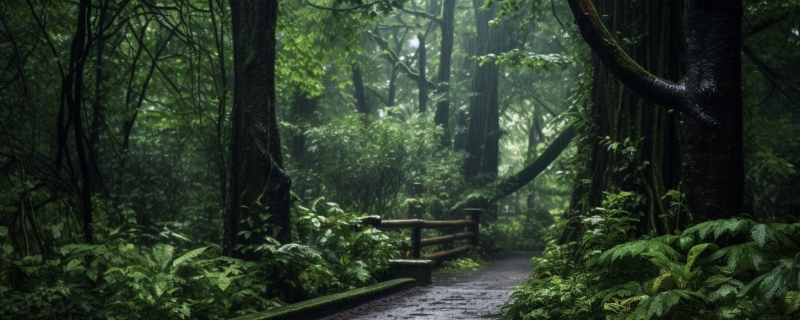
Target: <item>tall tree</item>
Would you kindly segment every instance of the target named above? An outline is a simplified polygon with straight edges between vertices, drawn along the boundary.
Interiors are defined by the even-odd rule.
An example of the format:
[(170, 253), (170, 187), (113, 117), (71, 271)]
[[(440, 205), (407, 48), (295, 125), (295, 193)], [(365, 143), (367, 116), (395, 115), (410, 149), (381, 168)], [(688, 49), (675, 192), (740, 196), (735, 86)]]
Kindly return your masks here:
[(440, 95), (439, 99), (436, 104), (436, 108), (434, 122), (443, 127), (444, 133), (442, 142), (444, 146), (450, 146), (450, 128), (449, 124), (450, 110), (450, 84), (452, 57), (454, 42), (454, 30), (455, 0), (444, 0), (442, 4), (442, 15), (440, 21), (441, 35), (439, 65), (436, 81), (437, 87), (436, 93)]
[(742, 212), (744, 194), (743, 181), (741, 61), (740, 55), (741, 41), (742, 3), (738, 1), (711, 0), (707, 1), (689, 1), (686, 18), (687, 39), (686, 74), (683, 82), (675, 83), (655, 76), (634, 61), (616, 41), (601, 20), (591, 0), (568, 0), (569, 4), (584, 39), (611, 73), (635, 93), (649, 101), (683, 113), (684, 150), (682, 191), (687, 194), (685, 203), (697, 222), (729, 217)]
[[(471, 179), (483, 173), (483, 180), (490, 181), (497, 177), (499, 160), (499, 106), (498, 101), (499, 79), (499, 66), (494, 63), (486, 63), (482, 65), (476, 63), (471, 90), (475, 95), (470, 98), (469, 107), (469, 122), (465, 150), (469, 155), (465, 163), (465, 176)], [(503, 49), (505, 34), (497, 28), (489, 27), (489, 21), (497, 15), (497, 6), (493, 5), (490, 10), (483, 9), (483, 0), (473, 0), (477, 30), (474, 55), (481, 56), (500, 53)]]
[[(592, 61), (591, 102), (588, 112), (593, 125), (584, 128), (587, 137), (581, 146), (587, 161), (579, 177), (592, 182), (576, 184), (572, 207), (577, 209), (582, 207), (593, 208), (600, 206), (607, 192), (615, 193), (624, 190), (642, 198), (630, 211), (640, 219), (638, 232), (668, 233), (686, 223), (685, 212), (670, 217), (661, 198), (669, 189), (678, 189), (680, 176), (679, 118), (677, 114), (643, 99), (622, 85), (608, 69), (601, 67), (601, 61), (595, 57)], [(608, 15), (607, 24), (612, 27), (611, 31), (628, 40), (625, 45), (632, 59), (641, 65), (647, 66), (651, 73), (672, 81), (678, 81), (683, 75), (684, 58), (686, 38), (683, 28), (665, 28), (670, 25), (681, 25), (685, 12), (685, 3), (681, 1), (659, 2), (634, 2), (623, 0), (599, 0), (595, 2), (599, 13)], [(593, 137), (604, 137), (601, 144)], [(654, 34), (652, 30), (664, 30)]]
[(291, 241), (290, 217), (289, 212), (291, 178), (282, 170), (282, 158), (275, 106), (275, 69), (276, 45), (275, 34), (278, 10), (278, 0), (254, 1), (231, 0), (234, 65), (234, 96), (231, 120), (232, 124), (229, 195), (225, 211), (223, 248), (224, 254), (256, 261), (260, 257), (251, 246), (262, 242), (265, 236), (273, 237), (283, 244)]

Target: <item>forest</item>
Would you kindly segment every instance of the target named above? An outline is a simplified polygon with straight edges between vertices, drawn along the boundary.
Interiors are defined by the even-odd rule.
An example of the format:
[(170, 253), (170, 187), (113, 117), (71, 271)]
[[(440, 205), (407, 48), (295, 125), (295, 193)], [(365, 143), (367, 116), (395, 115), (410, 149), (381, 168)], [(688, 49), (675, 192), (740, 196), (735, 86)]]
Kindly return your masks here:
[(800, 111), (800, 52), (800, 0), (24, 0), (0, 1), (0, 319), (228, 319), (385, 281), (390, 259), (401, 258), (413, 237), (410, 230), (386, 231), (360, 223), (364, 218), (446, 220), (463, 218), (462, 208), (482, 208), (479, 239), (466, 258), (445, 265), (453, 267), (515, 251), (542, 252), (531, 260), (531, 279), (514, 289), (502, 310), (502, 319), (796, 319), (800, 314)]

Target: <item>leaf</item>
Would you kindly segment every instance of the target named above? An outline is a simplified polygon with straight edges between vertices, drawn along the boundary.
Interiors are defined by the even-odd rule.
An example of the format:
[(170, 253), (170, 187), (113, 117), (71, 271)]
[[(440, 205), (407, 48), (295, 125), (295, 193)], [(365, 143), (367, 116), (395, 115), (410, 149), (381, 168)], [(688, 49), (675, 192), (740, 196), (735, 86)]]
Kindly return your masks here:
[(79, 259), (72, 259), (74, 260), (70, 260), (65, 268), (64, 267), (65, 272), (69, 272), (74, 270), (83, 262)]
[(680, 255), (675, 249), (659, 241), (647, 240), (635, 240), (615, 246), (602, 254), (598, 260), (602, 263), (611, 263), (620, 258), (628, 256), (638, 256), (645, 252), (659, 252), (665, 257), (672, 260), (677, 260)]
[(782, 301), (784, 308), (784, 315), (789, 315), (794, 312), (800, 309), (800, 291), (788, 291), (783, 297)]
[(210, 248), (210, 246), (206, 246), (208, 247), (203, 247), (195, 249), (186, 253), (180, 257), (174, 260), (172, 264), (173, 268), (176, 268), (187, 262), (189, 262), (193, 259), (197, 257), (201, 254), (206, 250)]
[(786, 260), (768, 272), (758, 277), (749, 283), (739, 292), (738, 297), (744, 297), (754, 289), (759, 299), (766, 301), (771, 301), (777, 297), (781, 296), (790, 291), (796, 291), (800, 290), (800, 264), (792, 260)]
[(655, 279), (653, 285), (651, 289), (651, 294), (653, 294), (657, 293), (660, 286), (664, 279), (668, 278), (666, 277), (670, 277), (673, 275), (670, 273), (664, 273)]
[(767, 233), (765, 224), (758, 224), (752, 228), (751, 231), (751, 236), (753, 240), (757, 243), (760, 248), (763, 248), (766, 241), (766, 233)]
[(730, 296), (734, 295), (739, 291), (734, 287), (728, 284), (724, 284), (717, 289), (707, 294), (707, 299), (712, 302), (724, 299)]
[(174, 254), (174, 247), (170, 245), (166, 244), (157, 244), (152, 248), (153, 258), (160, 269), (164, 269), (172, 258)]
[(86, 272), (87, 277), (88, 277), (93, 281), (97, 281), (98, 271), (96, 268), (92, 267), (93, 268), (89, 268)]
[(749, 230), (754, 223), (750, 220), (745, 220), (737, 218), (733, 218), (729, 219), (724, 219), (702, 222), (683, 231), (681, 237), (691, 237), (696, 233), (699, 237), (700, 242), (706, 239), (705, 238), (713, 233), (715, 239), (726, 233), (733, 237), (746, 230)]
[(714, 244), (710, 243), (703, 243), (692, 247), (687, 255), (687, 262), (685, 268), (686, 273), (690, 272), (693, 265), (695, 261), (702, 251), (708, 248), (713, 251), (718, 251), (718, 246)]

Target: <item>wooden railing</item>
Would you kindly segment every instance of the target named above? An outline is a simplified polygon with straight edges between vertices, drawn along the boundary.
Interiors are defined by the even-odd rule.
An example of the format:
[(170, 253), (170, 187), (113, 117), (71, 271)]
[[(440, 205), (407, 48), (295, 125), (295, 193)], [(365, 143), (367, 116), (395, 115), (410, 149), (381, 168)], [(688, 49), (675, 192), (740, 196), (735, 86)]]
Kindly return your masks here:
[[(479, 240), (480, 222), (480, 217), (483, 209), (465, 208), (464, 211), (466, 215), (464, 220), (429, 220), (415, 219), (393, 220), (383, 220), (378, 216), (369, 216), (361, 219), (362, 224), (371, 225), (380, 230), (412, 228), (412, 230), (409, 256), (416, 259), (421, 258), (433, 260), (442, 260), (467, 251), (472, 247), (477, 245)], [(421, 238), (423, 229), (437, 229), (446, 232), (451, 232), (459, 227), (463, 227), (462, 232), (457, 232), (429, 238)], [(443, 250), (438, 252), (422, 256), (421, 255), (422, 248), (436, 245), (443, 245)], [(453, 244), (459, 240), (469, 240), (468, 244), (453, 248)]]

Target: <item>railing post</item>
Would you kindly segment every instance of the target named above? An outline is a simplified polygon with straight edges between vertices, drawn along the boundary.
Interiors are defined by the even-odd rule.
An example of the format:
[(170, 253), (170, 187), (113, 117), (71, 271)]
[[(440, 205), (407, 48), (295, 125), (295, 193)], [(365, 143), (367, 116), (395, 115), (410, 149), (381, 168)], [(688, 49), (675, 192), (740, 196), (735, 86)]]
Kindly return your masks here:
[(421, 232), (422, 228), (421, 224), (418, 224), (417, 226), (412, 229), (412, 234), (411, 238), (412, 244), (413, 249), (412, 256), (415, 259), (419, 259), (421, 255)]
[(476, 208), (465, 208), (463, 209), (466, 214), (466, 219), (474, 221), (475, 223), (471, 231), (473, 232), (474, 236), (472, 240), (472, 245), (478, 246), (479, 242), (479, 235), (481, 215), (484, 209)]

